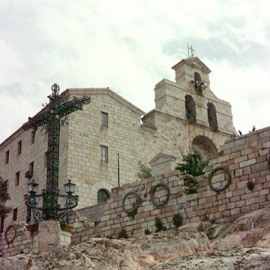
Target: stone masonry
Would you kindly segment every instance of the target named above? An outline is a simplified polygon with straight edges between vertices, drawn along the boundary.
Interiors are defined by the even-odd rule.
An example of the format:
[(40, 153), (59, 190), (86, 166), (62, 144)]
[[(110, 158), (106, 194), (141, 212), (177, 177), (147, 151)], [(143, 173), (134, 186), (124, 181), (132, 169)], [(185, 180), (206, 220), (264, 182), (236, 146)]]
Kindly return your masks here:
[[(65, 229), (69, 231), (61, 231), (58, 223), (54, 221), (45, 221), (40, 223), (38, 231), (27, 230), (24, 223), (12, 223), (17, 229), (17, 234), (12, 243), (6, 244), (5, 233), (0, 240), (0, 249), (4, 257), (34, 251), (48, 252), (53, 246), (74, 244), (86, 241), (92, 237), (118, 237), (118, 233), (124, 228), (127, 232), (129, 237), (137, 237), (145, 233), (145, 229), (155, 232), (155, 218), (159, 217), (168, 229), (174, 229), (173, 218), (175, 214), (182, 214), (184, 224), (208, 220), (215, 223), (225, 222), (228, 218), (234, 219), (253, 210), (269, 207), (270, 197), (270, 127), (236, 138), (229, 140), (221, 147), (221, 151), (210, 161), (210, 165), (205, 171), (203, 176), (198, 177), (199, 185), (196, 194), (186, 194), (186, 187), (183, 180), (184, 176), (177, 171), (173, 171), (129, 184), (112, 190), (111, 200), (106, 203), (77, 210), (73, 212), (71, 223)], [(221, 192), (216, 192), (209, 187), (209, 175), (219, 167), (227, 168), (232, 175), (229, 187)], [(123, 209), (123, 198), (130, 192), (139, 196), (142, 200), (140, 207), (133, 217), (129, 216)], [(213, 175), (212, 182), (214, 189), (222, 188), (227, 182), (223, 173)], [(157, 184), (165, 184), (169, 189), (170, 195), (168, 201), (162, 206), (156, 204), (165, 202), (169, 191), (165, 189), (159, 189), (151, 199), (151, 191)], [(157, 160), (163, 168), (165, 159), (167, 156), (167, 165), (171, 167), (168, 161), (174, 162), (170, 156), (160, 154)], [(134, 197), (131, 196), (124, 204), (127, 210), (134, 206)], [(9, 237), (13, 237), (12, 231), (8, 231)], [(252, 187), (247, 183), (253, 183)], [(51, 234), (49, 238), (46, 234)]]
[[(221, 148), (222, 149), (215, 158), (212, 159), (209, 166), (203, 176), (198, 177), (199, 185), (197, 194), (186, 194), (183, 177), (178, 171), (174, 171), (137, 182), (131, 184), (127, 184), (120, 188), (113, 188), (110, 202), (99, 206), (99, 215), (95, 215), (97, 206), (82, 209), (77, 211), (89, 221), (94, 222), (95, 226), (88, 229), (79, 231), (73, 234), (72, 239), (72, 243), (78, 243), (82, 241), (86, 241), (89, 237), (98, 236), (116, 237), (121, 230), (125, 229), (130, 237), (144, 235), (144, 230), (148, 229), (153, 232), (156, 230), (155, 225), (155, 217), (160, 218), (168, 229), (174, 228), (172, 221), (174, 215), (178, 213), (182, 215), (184, 223), (188, 223), (209, 220), (213, 222), (223, 222), (228, 218), (235, 218), (250, 211), (270, 206), (270, 127), (233, 139), (228, 140)], [(218, 167), (224, 167), (230, 170), (232, 178), (229, 187), (224, 191), (218, 193), (210, 189), (208, 183), (209, 174)], [(167, 204), (163, 207), (158, 207), (152, 204), (150, 193), (152, 188), (156, 185), (164, 182), (169, 188), (171, 194)], [(130, 192), (135, 192), (142, 198), (142, 203), (137, 213), (134, 218), (128, 216), (123, 210), (122, 204), (124, 196)], [(213, 176), (212, 181), (214, 188), (218, 188), (223, 187), (226, 183), (224, 173), (217, 174)], [(166, 197), (166, 191), (162, 190), (157, 192), (155, 200), (163, 202)], [(254, 189), (248, 189), (248, 182), (254, 183)], [(130, 202), (126, 201), (126, 205), (132, 206), (132, 197)]]
[[(74, 96), (81, 97), (87, 94), (91, 99), (90, 104), (84, 106), (83, 111), (77, 111), (69, 116), (68, 125), (61, 126), (60, 147), (60, 169), (59, 182), (60, 194), (64, 193), (63, 186), (70, 178), (76, 185), (76, 193), (79, 197), (78, 209), (97, 204), (97, 194), (100, 190), (104, 190), (110, 195), (109, 191), (118, 185), (118, 152), (120, 161), (120, 185), (136, 181), (136, 174), (138, 170), (138, 161), (149, 164), (160, 152), (175, 158), (177, 163), (181, 161), (181, 153), (187, 152), (189, 148), (194, 147), (212, 155), (219, 149), (223, 142), (234, 134), (230, 104), (217, 98), (210, 89), (209, 70), (197, 57), (183, 60), (173, 67), (176, 74), (176, 83), (165, 79), (155, 85), (155, 109), (145, 114), (144, 112), (108, 88), (85, 88), (67, 89), (62, 95), (70, 99)], [(47, 135), (44, 129), (38, 128), (33, 142), (33, 134), (31, 130), (24, 131), (21, 127), (0, 145), (0, 174), (4, 180), (9, 179), (9, 191), (11, 198), (6, 204), (14, 209), (4, 223), (8, 225), (13, 219), (25, 220), (26, 212), (26, 207), (24, 203), (24, 196), (27, 192), (27, 181), (25, 174), (34, 164), (34, 179), (39, 185), (39, 194), (45, 186), (46, 180), (46, 167)], [(209, 124), (208, 109), (210, 102), (215, 108), (218, 128), (214, 129)], [(195, 72), (200, 73), (202, 82), (207, 86), (203, 93), (198, 93), (194, 85), (194, 76)], [(191, 113), (196, 116), (196, 121), (192, 122), (188, 119), (187, 106), (187, 97), (192, 100)], [(107, 160), (101, 160), (101, 147), (107, 149)], [(108, 116), (108, 125), (103, 125), (101, 121), (102, 113)]]

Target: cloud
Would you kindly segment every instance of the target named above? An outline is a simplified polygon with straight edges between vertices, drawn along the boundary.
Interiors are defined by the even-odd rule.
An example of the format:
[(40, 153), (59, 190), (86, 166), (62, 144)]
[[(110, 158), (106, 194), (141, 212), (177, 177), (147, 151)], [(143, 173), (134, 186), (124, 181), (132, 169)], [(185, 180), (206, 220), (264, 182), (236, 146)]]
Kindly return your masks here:
[(191, 42), (197, 54), (213, 72), (211, 76), (211, 87), (218, 97), (223, 98), (232, 103), (235, 122), (236, 126), (246, 131), (253, 124), (260, 126), (269, 125), (262, 109), (269, 105), (269, 99), (267, 95), (267, 73), (269, 73), (269, 31), (270, 21), (268, 13), (270, 3), (266, 0), (258, 1), (223, 1), (219, 0), (193, 1), (172, 0), (164, 1), (137, 0), (95, 1), (83, 0), (79, 2), (62, 0), (56, 1), (34, 1), (26, 0), (19, 3), (14, 0), (0, 2), (0, 25), (1, 29), (0, 46), (1, 65), (0, 86), (0, 124), (1, 128), (0, 141), (4, 140), (6, 137), (40, 109), (50, 91), (51, 84), (57, 82), (63, 90), (74, 87), (109, 87), (135, 105), (146, 111), (154, 109), (154, 85), (164, 78), (174, 80), (174, 72), (169, 68), (187, 56), (186, 44)]

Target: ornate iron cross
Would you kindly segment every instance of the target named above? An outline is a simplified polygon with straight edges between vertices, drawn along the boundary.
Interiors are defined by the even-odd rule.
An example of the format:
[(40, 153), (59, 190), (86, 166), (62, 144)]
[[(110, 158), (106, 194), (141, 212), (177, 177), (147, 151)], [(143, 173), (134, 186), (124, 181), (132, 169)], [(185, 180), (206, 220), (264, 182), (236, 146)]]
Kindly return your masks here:
[(47, 170), (46, 191), (43, 191), (45, 200), (43, 203), (44, 212), (43, 214), (45, 219), (58, 219), (58, 211), (60, 206), (58, 204), (58, 197), (59, 191), (58, 187), (59, 173), (59, 150), (60, 132), (61, 118), (62, 118), (77, 110), (82, 110), (84, 104), (88, 104), (90, 102), (90, 98), (86, 96), (79, 98), (74, 98), (73, 100), (66, 102), (64, 101), (62, 96), (59, 95), (60, 88), (57, 84), (53, 84), (51, 90), (52, 88), (52, 94), (48, 97), (50, 101), (48, 105), (40, 112), (35, 116), (33, 118), (29, 118), (28, 122), (24, 124), (23, 128), (26, 130), (30, 128), (36, 129), (40, 126), (46, 125), (48, 134), (48, 141), (47, 164)]

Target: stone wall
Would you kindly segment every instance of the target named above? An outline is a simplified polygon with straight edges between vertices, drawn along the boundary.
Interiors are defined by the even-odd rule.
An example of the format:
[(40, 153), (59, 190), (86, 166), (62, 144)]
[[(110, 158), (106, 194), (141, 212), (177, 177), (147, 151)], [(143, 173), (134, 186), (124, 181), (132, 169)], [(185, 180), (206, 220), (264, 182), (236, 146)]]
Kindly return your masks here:
[(9, 226), (7, 229), (6, 233), (2, 233), (0, 236), (0, 256), (6, 257), (10, 256), (14, 256), (20, 254), (26, 254), (30, 252), (30, 251), (34, 251), (37, 247), (37, 243), (34, 239), (33, 233), (27, 230), (26, 225), (24, 224), (16, 223), (14, 224)]
[[(112, 190), (111, 199), (109, 203), (99, 206), (101, 216), (96, 220), (95, 216), (86, 213), (93, 213), (97, 206), (78, 210), (80, 214), (85, 216), (88, 220), (95, 223), (90, 231), (86, 229), (73, 234), (72, 242), (77, 243), (90, 237), (97, 236), (117, 237), (117, 235), (121, 229), (125, 229), (130, 237), (142, 235), (145, 229), (155, 232), (155, 217), (160, 218), (168, 229), (173, 228), (172, 218), (175, 214), (180, 213), (183, 217), (184, 223), (195, 222), (208, 219), (214, 222), (222, 222), (229, 217), (233, 218), (256, 209), (263, 208), (270, 205), (270, 174), (269, 170), (270, 148), (270, 128), (266, 128), (246, 135), (241, 137), (232, 139), (227, 141), (216, 158), (212, 159), (204, 175), (198, 178), (199, 186), (196, 194), (185, 194), (186, 188), (184, 184), (184, 178), (178, 171), (174, 171), (130, 184)], [(219, 167), (227, 169), (231, 175), (231, 182), (227, 189), (223, 191), (217, 192), (211, 189), (208, 182), (210, 174)], [(166, 184), (170, 191), (170, 197), (166, 205), (162, 207), (155, 206), (151, 200), (151, 191), (156, 185), (161, 183)], [(130, 192), (136, 192), (142, 200), (142, 202), (133, 220), (122, 208), (123, 199)], [(212, 187), (216, 190), (221, 189), (227, 184), (227, 173), (219, 169), (212, 177)], [(164, 187), (162, 191), (157, 191), (154, 197), (154, 204), (165, 201), (167, 192)], [(126, 201), (126, 206), (127, 210), (132, 209), (136, 200), (134, 193)]]
[[(0, 241), (0, 257), (5, 257), (14, 256), (19, 254), (38, 253), (50, 253), (54, 249), (59, 246), (66, 246), (71, 244), (71, 232), (67, 231), (61, 230), (59, 222), (54, 220), (48, 220), (46, 221), (40, 221), (38, 225), (28, 225), (22, 222), (15, 222), (7, 228), (6, 232), (1, 234)], [(84, 224), (78, 221), (79, 225)]]
[[(149, 163), (159, 152), (174, 156), (179, 163), (182, 154), (193, 146), (202, 146), (203, 150), (209, 150), (207, 143), (212, 142), (214, 150), (222, 145), (225, 139), (230, 138), (234, 132), (230, 104), (215, 97), (210, 88), (208, 75), (209, 71), (199, 59), (195, 58), (186, 60), (177, 66), (189, 73), (181, 77), (187, 79), (174, 82), (167, 80), (163, 80), (155, 86), (155, 109), (146, 114), (141, 110), (108, 88), (88, 88), (68, 89), (62, 94), (71, 99), (75, 96), (80, 97), (87, 95), (91, 97), (91, 102), (83, 107), (83, 111), (77, 111), (69, 115), (68, 125), (61, 125), (60, 148), (59, 181), (60, 194), (64, 194), (63, 186), (70, 178), (76, 185), (76, 192), (80, 198), (78, 208), (86, 207), (97, 203), (97, 194), (100, 189), (110, 190), (118, 184), (118, 152), (120, 159), (120, 177), (121, 185), (135, 181), (139, 159), (144, 163)], [(12, 199), (7, 202), (7, 206), (17, 209), (17, 220), (25, 220), (26, 214), (26, 207), (24, 203), (24, 196), (27, 192), (27, 180), (24, 175), (29, 169), (29, 164), (34, 161), (34, 179), (39, 184), (38, 193), (45, 187), (47, 171), (46, 163), (47, 141), (47, 134), (45, 129), (41, 127), (36, 132), (35, 144), (31, 142), (31, 130), (24, 131), (22, 127), (0, 144), (0, 176), (5, 180), (9, 180), (9, 192)], [(190, 123), (187, 118), (186, 113), (185, 99), (186, 95), (193, 97), (197, 113), (197, 123)], [(195, 70), (201, 73), (203, 81), (209, 85), (201, 95), (195, 91), (194, 84), (190, 83)], [(217, 112), (218, 130), (213, 130), (210, 126), (207, 107), (209, 102), (215, 104)], [(101, 161), (101, 145), (108, 147), (108, 162)], [(101, 113), (108, 113), (108, 126), (102, 126), (101, 121)], [(5, 224), (9, 224), (13, 219), (12, 212), (6, 219)], [(10, 160), (6, 165), (5, 156), (8, 150), (10, 154)], [(18, 144), (21, 140), (22, 146), (22, 151), (18, 153)], [(19, 185), (16, 184), (17, 172), (20, 176)], [(187, 65), (187, 70), (183, 67)]]

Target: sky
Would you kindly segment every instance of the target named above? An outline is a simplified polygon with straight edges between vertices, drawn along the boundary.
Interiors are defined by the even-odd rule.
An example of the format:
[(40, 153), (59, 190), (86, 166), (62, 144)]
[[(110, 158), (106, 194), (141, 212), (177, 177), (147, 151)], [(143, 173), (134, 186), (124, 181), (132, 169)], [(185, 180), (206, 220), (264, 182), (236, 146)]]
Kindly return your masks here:
[(259, 129), (270, 125), (269, 109), (270, 99), (268, 82), (270, 70), (270, 0), (189, 0), (97, 0), (34, 0), (1, 0), (0, 6), (0, 143), (20, 127), (31, 116), (35, 115), (48, 100), (47, 96), (51, 93), (51, 84), (58, 83), (62, 92), (67, 88), (98, 87), (108, 87), (147, 113), (154, 108), (154, 86), (164, 78), (174, 81), (175, 74), (171, 67), (187, 56), (187, 43), (191, 44), (195, 50), (195, 56), (199, 57), (212, 71), (210, 75), (210, 88), (216, 96), (231, 103), (235, 128), (245, 133), (249, 132), (253, 125)]

